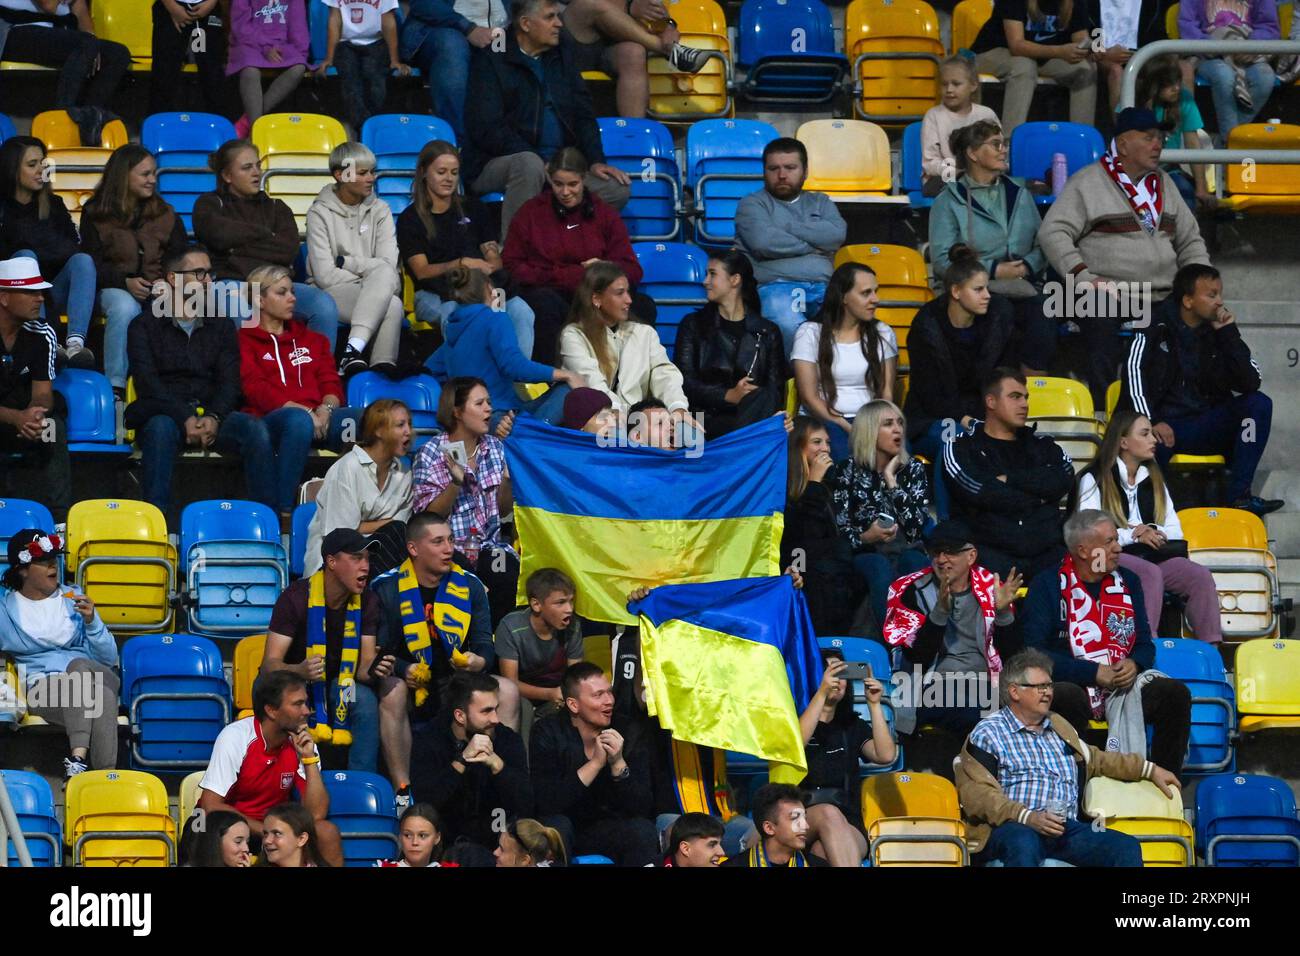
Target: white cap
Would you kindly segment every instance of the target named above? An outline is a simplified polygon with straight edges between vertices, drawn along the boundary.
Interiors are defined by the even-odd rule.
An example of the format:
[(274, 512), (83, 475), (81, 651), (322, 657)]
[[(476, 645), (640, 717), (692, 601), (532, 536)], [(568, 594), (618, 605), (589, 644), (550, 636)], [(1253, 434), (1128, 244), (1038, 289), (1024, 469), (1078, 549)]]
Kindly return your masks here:
[(0, 261), (0, 291), (20, 291), (35, 292), (51, 289), (52, 285), (42, 279), (37, 260), (25, 256), (11, 259)]

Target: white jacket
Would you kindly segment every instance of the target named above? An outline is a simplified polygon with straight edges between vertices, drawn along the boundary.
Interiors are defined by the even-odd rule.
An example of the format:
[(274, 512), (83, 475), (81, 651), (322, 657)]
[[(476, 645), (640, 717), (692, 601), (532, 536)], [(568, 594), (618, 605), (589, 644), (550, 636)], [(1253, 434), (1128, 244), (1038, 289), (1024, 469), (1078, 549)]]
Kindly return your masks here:
[[(1118, 527), (1118, 540), (1122, 548), (1134, 543), (1133, 528), (1144, 523), (1138, 505), (1138, 488), (1150, 475), (1145, 465), (1140, 465), (1136, 474), (1136, 481), (1130, 485), (1127, 476), (1127, 468), (1121, 467), (1121, 476), (1120, 486), (1128, 502), (1127, 527)], [(1077, 510), (1095, 509), (1104, 510), (1099, 488), (1092, 474), (1086, 472), (1080, 480)], [(1185, 537), (1167, 485), (1164, 490), (1165, 501), (1164, 505), (1165, 519), (1160, 529), (1169, 541), (1181, 540)]]
[[(398, 269), (399, 254), (391, 209), (387, 203), (373, 194), (355, 206), (346, 205), (338, 196), (334, 184), (322, 189), (307, 212), (308, 273), (312, 284), (323, 289), (345, 284), (375, 275), (391, 276), (393, 295), (400, 294), (401, 281)], [(336, 267), (336, 256), (344, 256), (342, 268)]]
[(572, 322), (563, 328), (560, 343), (562, 366), (584, 376), (589, 387), (605, 392), (620, 411), (625, 411), (638, 402), (650, 397), (660, 399), (670, 410), (690, 408), (684, 392), (682, 374), (670, 360), (654, 327), (630, 320), (607, 332), (616, 367), (614, 384), (606, 381), (591, 344), (579, 325)]

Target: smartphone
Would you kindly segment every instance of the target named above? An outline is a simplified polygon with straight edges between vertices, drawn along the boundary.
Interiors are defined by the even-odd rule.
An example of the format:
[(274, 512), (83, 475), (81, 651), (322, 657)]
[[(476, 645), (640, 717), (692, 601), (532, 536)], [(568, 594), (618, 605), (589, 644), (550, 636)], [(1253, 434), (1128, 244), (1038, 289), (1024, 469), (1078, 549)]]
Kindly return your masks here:
[(873, 675), (868, 673), (870, 666), (867, 662), (845, 662), (845, 666), (838, 675), (839, 679), (852, 680), (863, 680)]
[(461, 440), (447, 443), (446, 448), (454, 461), (459, 464), (462, 468), (466, 468), (468, 464), (468, 458), (465, 443)]
[(896, 523), (896, 519), (891, 515), (883, 513), (878, 515), (875, 522), (881, 529), (886, 530), (893, 527)]

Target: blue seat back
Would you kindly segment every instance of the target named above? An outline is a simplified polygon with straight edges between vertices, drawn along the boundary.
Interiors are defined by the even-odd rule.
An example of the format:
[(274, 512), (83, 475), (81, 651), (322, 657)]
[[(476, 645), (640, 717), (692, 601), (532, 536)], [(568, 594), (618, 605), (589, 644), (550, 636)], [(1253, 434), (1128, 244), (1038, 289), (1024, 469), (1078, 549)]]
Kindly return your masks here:
[(294, 510), (292, 515), (290, 557), (290, 573), (294, 580), (303, 576), (305, 564), (305, 550), (310, 524), (318, 507), (314, 501), (298, 505)]
[[(232, 716), (231, 694), (217, 646), (205, 637), (187, 634), (156, 634), (133, 637), (122, 647), (122, 699), (133, 721), (132, 766), (157, 771), (198, 769), (207, 766), (215, 739)], [(170, 699), (141, 699), (152, 694), (168, 695)]]
[(614, 866), (614, 861), (606, 856), (595, 854), (588, 854), (573, 858), (572, 864), (576, 866), (586, 866), (590, 865), (607, 866)]
[(0, 113), (0, 143), (17, 135), (17, 131), (15, 126), (10, 118), (7, 114)]
[(1227, 679), (1221, 656), (1215, 647), (1197, 640), (1182, 638), (1162, 638), (1155, 641), (1156, 651), (1155, 668), (1186, 684), (1193, 699), (1188, 750), (1184, 772), (1190, 774), (1225, 771), (1235, 769), (1235, 748), (1233, 737), (1236, 725), (1235, 690)]
[(628, 173), (631, 178), (631, 197), (620, 213), (632, 239), (671, 238), (677, 232), (677, 207), (674, 183), (680, 185), (680, 175), (677, 164), (672, 136), (667, 127), (655, 120), (603, 117), (598, 120), (606, 162)]
[(215, 174), (207, 170), (207, 159), (220, 145), (236, 137), (233, 124), (223, 116), (206, 113), (173, 112), (155, 114), (146, 118), (141, 133), (141, 143), (154, 154), (158, 165), (158, 190), (181, 217), (188, 231), (192, 232), (192, 216), (194, 204), (199, 196), (216, 188), (217, 179)]
[[(34, 772), (19, 770), (0, 770), (0, 774), (14, 809), (20, 829), (24, 833), (33, 864), (38, 867), (60, 867), (62, 860), (62, 833), (52, 791), (44, 777)], [(17, 867), (19, 863), (16, 849), (10, 837), (5, 848), (8, 866)]]
[[(921, 133), (921, 122), (915, 122), (906, 126), (903, 131), (900, 158), (900, 184), (902, 191), (907, 193), (913, 201), (924, 198), (919, 195), (923, 185)], [(915, 198), (910, 195), (916, 193)]]
[(738, 35), (737, 65), (750, 71), (744, 85), (751, 99), (815, 103), (828, 101), (834, 95), (847, 62), (837, 49), (830, 11), (820, 0), (745, 0), (740, 12)]
[[(393, 858), (397, 849), (398, 820), (394, 805), (394, 791), (386, 778), (374, 773), (355, 771), (334, 771), (323, 774), (330, 801), (328, 819), (338, 827), (343, 838), (345, 865), (351, 867), (372, 866), (375, 860)], [(382, 837), (377, 834), (391, 834), (393, 839)]]
[(183, 511), (181, 518), (181, 570), (188, 570), (192, 551), (206, 542), (245, 542), (271, 544), (280, 547), (280, 533), (278, 519), (272, 509), (261, 503), (243, 500), (209, 500), (190, 503)]
[(1216, 842), (1212, 852), (1215, 866), (1239, 867), (1244, 866), (1293, 867), (1300, 865), (1300, 849), (1289, 838), (1300, 838), (1300, 823), (1297, 819), (1295, 797), (1286, 781), (1262, 775), (1224, 773), (1207, 777), (1198, 782), (1196, 793), (1196, 842), (1208, 861), (1211, 841), (1218, 837), (1234, 835), (1279, 837), (1278, 842)]
[(196, 633), (235, 638), (267, 630), (274, 604), (289, 579), (288, 559), (281, 542), (278, 518), (268, 506), (249, 501), (217, 500), (191, 503), (182, 513), (181, 568), (186, 579), (189, 628)]
[(653, 298), (658, 308), (656, 327), (662, 342), (671, 355), (675, 344), (677, 331), (684, 316), (708, 303), (703, 287), (709, 255), (698, 248), (684, 243), (659, 243), (643, 242), (633, 244), (633, 249), (643, 270), (643, 278), (638, 290)]
[(116, 418), (114, 398), (109, 380), (100, 373), (87, 370), (66, 368), (54, 379), (53, 388), (63, 395), (68, 406), (67, 439), (70, 450), (85, 451), (97, 450), (93, 446), (116, 446)]
[(361, 409), (377, 400), (385, 398), (402, 400), (410, 408), (413, 428), (416, 434), (412, 444), (412, 453), (418, 451), (439, 428), (436, 416), (442, 388), (431, 374), (420, 374), (396, 381), (374, 372), (366, 371), (353, 376), (348, 385), (348, 404)]
[(769, 123), (756, 120), (711, 119), (694, 123), (687, 132), (685, 182), (694, 192), (696, 205), (704, 209), (696, 225), (696, 238), (699, 243), (713, 248), (730, 248), (735, 236), (734, 222), (737, 206), (743, 197), (762, 188), (763, 167), (762, 156), (764, 147), (779, 136), (777, 129)]
[(1059, 152), (1065, 155), (1070, 175), (1098, 160), (1107, 148), (1100, 133), (1095, 127), (1069, 122), (1029, 122), (1016, 128), (1011, 138), (1009, 162), (1011, 175), (1020, 177), (1049, 181), (1054, 154)]
[(387, 201), (396, 216), (410, 203), (414, 172), (420, 151), (432, 140), (442, 140), (456, 145), (455, 132), (446, 121), (435, 116), (415, 114), (382, 114), (368, 118), (361, 129), (361, 142), (372, 150), (376, 157), (376, 168), (381, 174), (376, 183), (376, 194)]
[[(36, 528), (49, 532), (53, 530), (54, 522), (49, 510), (42, 504), (31, 500), (14, 498), (0, 498), (0, 544), (7, 546), (8, 539), (20, 530)], [(7, 556), (7, 547), (0, 547), (0, 576), (8, 569)], [(60, 571), (62, 574), (62, 562), (60, 562)]]

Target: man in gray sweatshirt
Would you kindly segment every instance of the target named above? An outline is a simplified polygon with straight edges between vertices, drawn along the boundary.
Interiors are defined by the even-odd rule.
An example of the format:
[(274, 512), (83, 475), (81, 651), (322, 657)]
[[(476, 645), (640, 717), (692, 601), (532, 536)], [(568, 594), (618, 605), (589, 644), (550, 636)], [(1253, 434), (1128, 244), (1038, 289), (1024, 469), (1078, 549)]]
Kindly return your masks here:
[(797, 326), (815, 314), (825, 294), (826, 283), (831, 274), (834, 255), (845, 240), (846, 224), (828, 195), (801, 189), (808, 175), (806, 148), (795, 138), (779, 138), (767, 144), (763, 154), (764, 188), (743, 198), (736, 209), (735, 228), (737, 243), (753, 262), (764, 316), (780, 326), (788, 358)]

